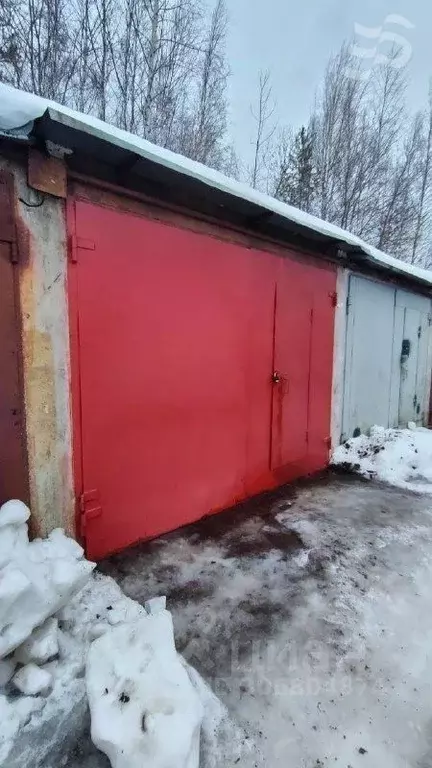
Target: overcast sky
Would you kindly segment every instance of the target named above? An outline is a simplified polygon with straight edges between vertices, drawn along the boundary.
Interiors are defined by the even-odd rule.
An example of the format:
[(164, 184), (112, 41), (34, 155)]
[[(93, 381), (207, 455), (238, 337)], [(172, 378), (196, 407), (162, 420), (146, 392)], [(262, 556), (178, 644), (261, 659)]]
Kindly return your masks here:
[[(343, 40), (354, 36), (356, 22), (367, 27), (382, 27), (384, 32), (396, 32), (403, 35), (412, 47), (412, 55), (407, 66), (410, 79), (409, 106), (413, 111), (421, 107), (427, 98), (428, 78), (432, 71), (432, 0), (294, 0), (226, 0), (230, 18), (228, 45), (228, 56), (232, 74), (230, 85), (231, 131), (235, 144), (244, 157), (249, 151), (252, 131), (250, 111), (250, 104), (257, 92), (258, 70), (267, 68), (271, 71), (274, 92), (278, 103), (277, 113), (281, 124), (288, 122), (296, 126), (307, 120), (317, 87), (329, 56), (338, 50)], [(390, 14), (401, 16), (414, 26), (411, 30), (385, 20)], [(378, 43), (357, 36), (356, 41), (365, 47), (372, 48)]]

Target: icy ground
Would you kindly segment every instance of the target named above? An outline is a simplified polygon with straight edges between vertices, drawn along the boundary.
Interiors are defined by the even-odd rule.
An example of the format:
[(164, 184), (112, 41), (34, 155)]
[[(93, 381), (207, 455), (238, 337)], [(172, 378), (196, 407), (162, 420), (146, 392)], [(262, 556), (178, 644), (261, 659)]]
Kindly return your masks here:
[(419, 492), (432, 494), (432, 431), (424, 428), (415, 428), (414, 424), (412, 429), (385, 429), (377, 426), (372, 428), (369, 436), (363, 435), (349, 440), (335, 450), (332, 459), (333, 465), (354, 471), (370, 479), (376, 478), (396, 486)]
[[(308, 483), (235, 511), (218, 516), (112, 559), (102, 566), (130, 596), (142, 602), (151, 595), (166, 594), (173, 613), (177, 646), (217, 692), (245, 734), (242, 746), (246, 750), (236, 765), (294, 768), (326, 766), (361, 768), (430, 768), (432, 764), (432, 505), (430, 497), (355, 478), (333, 475), (320, 481)], [(106, 768), (107, 763), (83, 737), (69, 757), (68, 767)]]

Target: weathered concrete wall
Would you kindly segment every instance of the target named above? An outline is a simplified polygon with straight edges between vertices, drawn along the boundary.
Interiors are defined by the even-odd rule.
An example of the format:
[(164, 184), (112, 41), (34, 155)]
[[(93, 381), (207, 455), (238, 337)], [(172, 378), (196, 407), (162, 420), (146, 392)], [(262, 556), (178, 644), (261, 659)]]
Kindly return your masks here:
[(20, 298), (22, 326), (24, 392), (32, 519), (35, 532), (44, 536), (55, 527), (62, 526), (70, 533), (74, 534), (74, 506), (71, 435), (70, 368), (67, 293), (67, 245), (65, 200), (34, 192), (27, 185), (27, 170), (25, 164), (0, 158), (0, 166), (13, 172), (15, 177), (17, 197), (33, 204), (43, 199), (41, 207), (30, 207), (21, 202), (17, 202)]
[(337, 304), (335, 312), (333, 367), (332, 404), (331, 429), (332, 450), (340, 444), (342, 429), (344, 386), (345, 362), (346, 326), (346, 305), (348, 293), (349, 273), (347, 269), (339, 267), (337, 277)]

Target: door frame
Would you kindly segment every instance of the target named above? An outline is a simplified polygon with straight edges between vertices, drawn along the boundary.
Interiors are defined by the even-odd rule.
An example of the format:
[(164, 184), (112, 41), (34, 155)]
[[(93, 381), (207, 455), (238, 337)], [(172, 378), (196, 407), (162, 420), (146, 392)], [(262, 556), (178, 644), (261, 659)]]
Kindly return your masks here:
[(79, 315), (77, 262), (75, 258), (76, 248), (76, 202), (78, 198), (74, 196), (68, 196), (66, 202), (66, 227), (68, 242), (68, 266), (67, 271), (68, 291), (69, 336), (70, 348), (70, 380), (72, 423), (72, 451), (73, 481), (75, 508), (75, 531), (77, 539), (85, 545), (85, 536), (82, 527), (82, 514), (80, 501), (84, 491), (83, 482), (83, 457), (82, 434), (80, 354), (79, 337)]

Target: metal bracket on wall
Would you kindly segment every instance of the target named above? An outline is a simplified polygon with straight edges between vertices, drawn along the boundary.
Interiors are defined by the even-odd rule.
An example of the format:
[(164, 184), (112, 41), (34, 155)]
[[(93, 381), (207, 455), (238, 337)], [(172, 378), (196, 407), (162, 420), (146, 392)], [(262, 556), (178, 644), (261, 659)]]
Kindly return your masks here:
[(100, 495), (97, 489), (83, 492), (79, 498), (80, 523), (79, 528), (80, 537), (85, 538), (88, 521), (97, 518), (101, 516), (103, 511), (100, 502)]
[(69, 241), (69, 258), (72, 263), (78, 263), (78, 249), (85, 250), (95, 251), (96, 249), (95, 242), (92, 240), (80, 237), (76, 235), (71, 235)]

